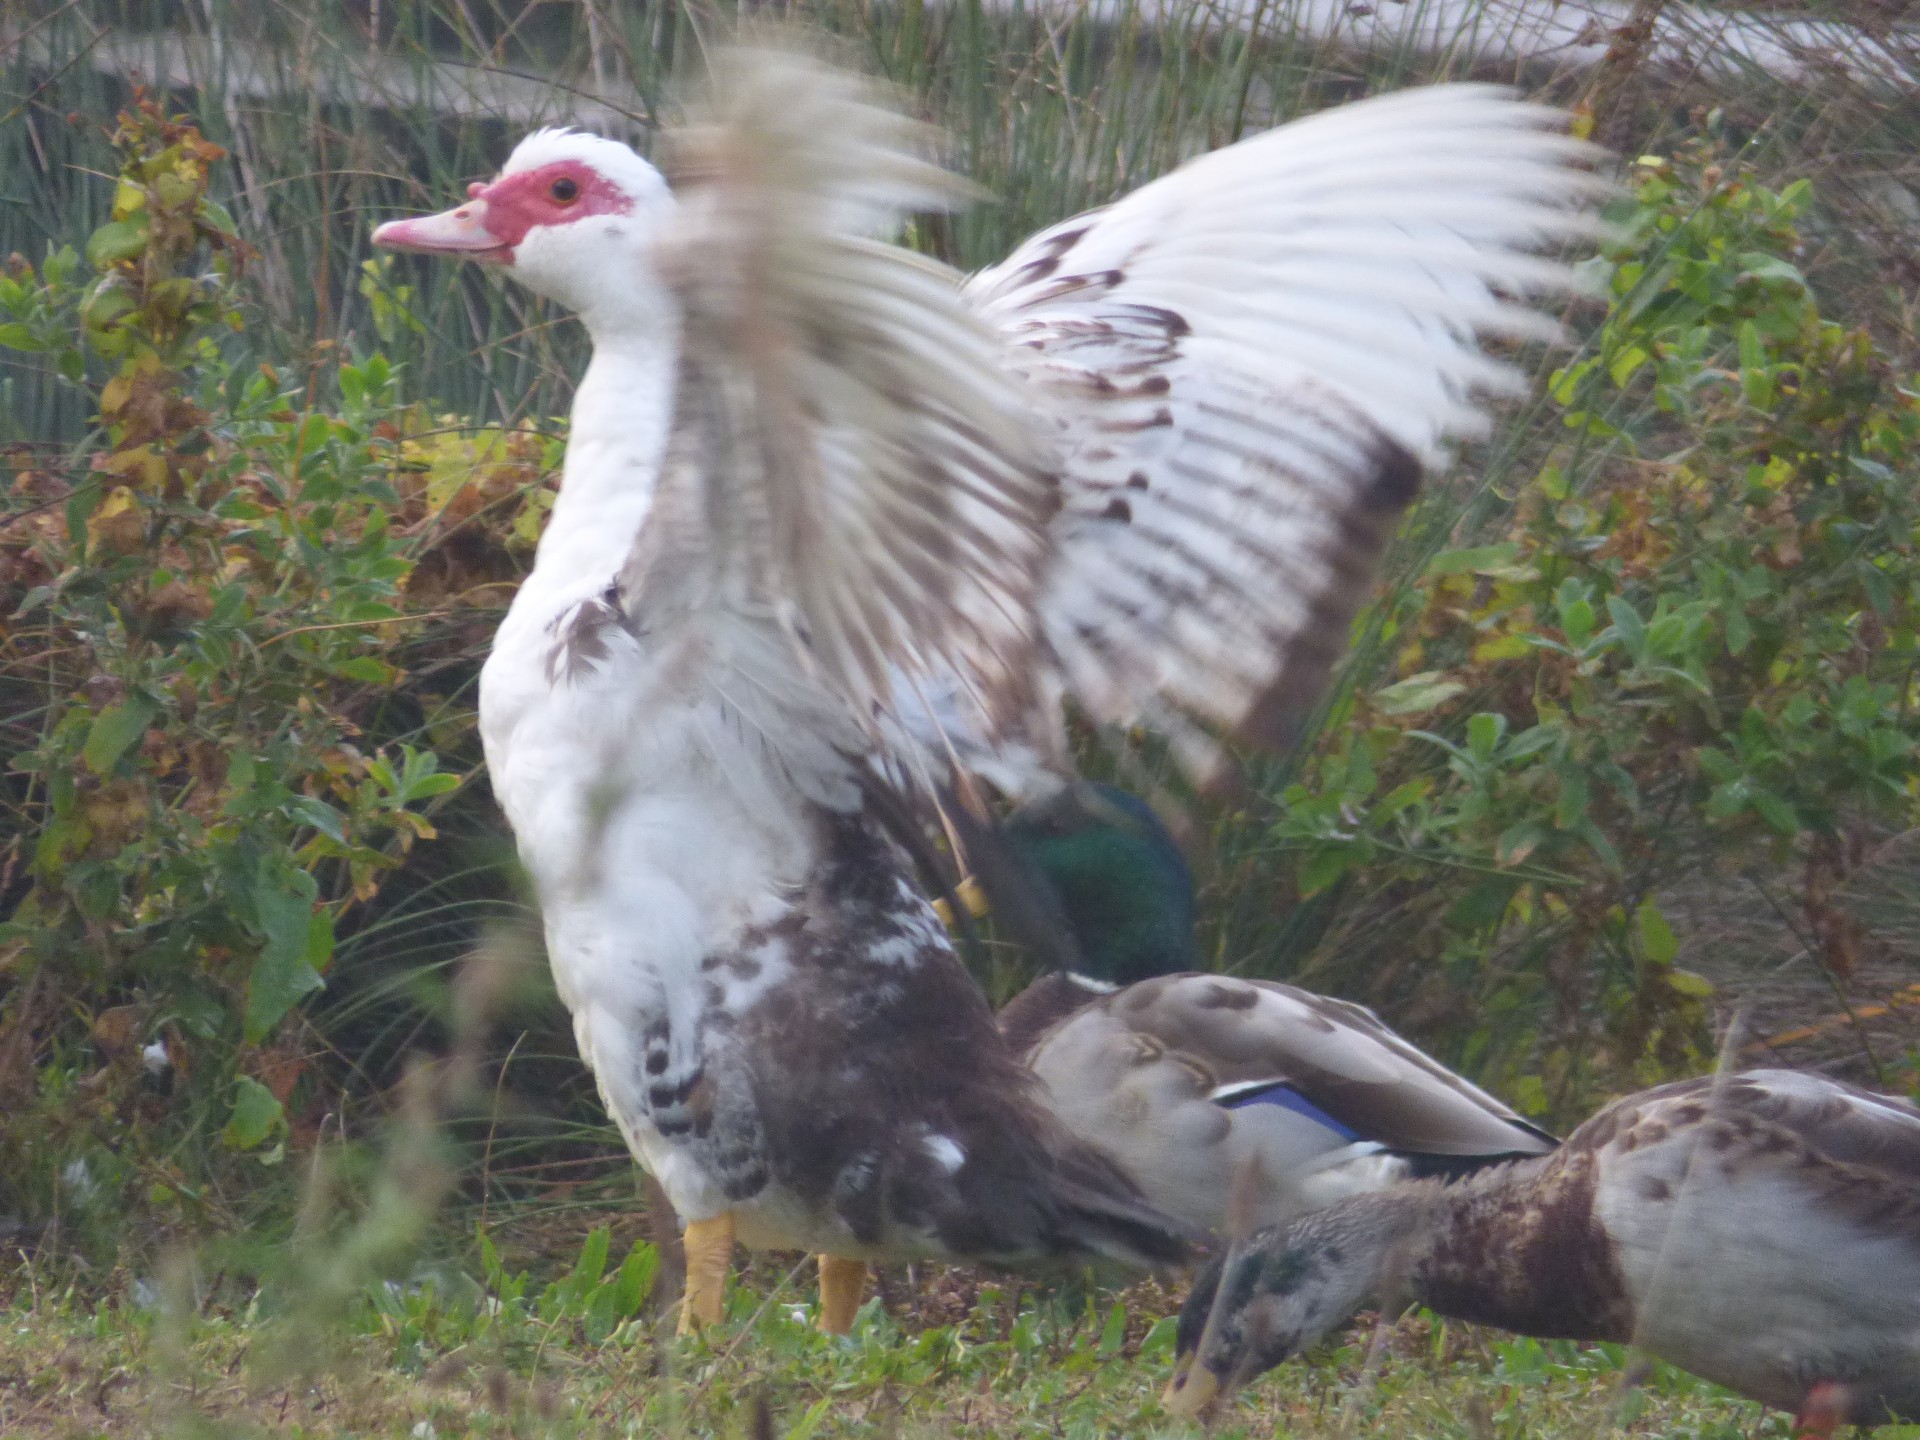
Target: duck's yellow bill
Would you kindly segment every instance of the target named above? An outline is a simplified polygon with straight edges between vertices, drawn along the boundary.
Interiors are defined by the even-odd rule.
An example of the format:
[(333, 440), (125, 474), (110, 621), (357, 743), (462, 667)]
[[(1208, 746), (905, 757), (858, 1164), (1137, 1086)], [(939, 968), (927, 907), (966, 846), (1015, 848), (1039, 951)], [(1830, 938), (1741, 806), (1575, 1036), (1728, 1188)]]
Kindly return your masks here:
[(1162, 1408), (1170, 1415), (1180, 1418), (1197, 1419), (1209, 1409), (1219, 1395), (1220, 1387), (1217, 1377), (1203, 1366), (1190, 1362), (1177, 1369), (1161, 1397)]

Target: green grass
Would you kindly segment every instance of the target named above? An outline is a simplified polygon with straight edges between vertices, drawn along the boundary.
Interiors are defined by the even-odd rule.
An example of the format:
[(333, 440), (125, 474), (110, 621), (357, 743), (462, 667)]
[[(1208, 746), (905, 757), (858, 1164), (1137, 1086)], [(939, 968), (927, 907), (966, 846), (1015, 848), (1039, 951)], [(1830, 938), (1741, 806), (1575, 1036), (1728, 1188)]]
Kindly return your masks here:
[[(955, 1273), (916, 1289), (903, 1271), (889, 1276), (888, 1301), (870, 1300), (850, 1338), (826, 1337), (811, 1327), (811, 1282), (764, 1258), (733, 1291), (729, 1322), (698, 1337), (675, 1339), (653, 1314), (606, 1302), (620, 1269), (601, 1285), (578, 1279), (607, 1257), (589, 1241), (588, 1266), (542, 1285), (496, 1271), (489, 1285), (447, 1268), (406, 1285), (378, 1285), (357, 1296), (323, 1337), (289, 1350), (290, 1318), (268, 1297), (191, 1302), (185, 1275), (101, 1305), (83, 1288), (49, 1292), (25, 1277), (0, 1317), (0, 1431), (14, 1437), (119, 1435), (365, 1437), (569, 1436), (986, 1437), (1198, 1436), (1199, 1428), (1167, 1418), (1156, 1401), (1170, 1371), (1176, 1294), (1151, 1283), (1120, 1292), (1063, 1286), (1049, 1293)], [(1787, 1419), (1663, 1365), (1642, 1373), (1622, 1348), (1525, 1341), (1419, 1314), (1384, 1327), (1369, 1319), (1316, 1355), (1261, 1378), (1226, 1409), (1214, 1433), (1221, 1437), (1506, 1437), (1553, 1440), (1614, 1434), (1721, 1440), (1788, 1435)], [(1889, 1440), (1920, 1438), (1920, 1426), (1879, 1432)]]

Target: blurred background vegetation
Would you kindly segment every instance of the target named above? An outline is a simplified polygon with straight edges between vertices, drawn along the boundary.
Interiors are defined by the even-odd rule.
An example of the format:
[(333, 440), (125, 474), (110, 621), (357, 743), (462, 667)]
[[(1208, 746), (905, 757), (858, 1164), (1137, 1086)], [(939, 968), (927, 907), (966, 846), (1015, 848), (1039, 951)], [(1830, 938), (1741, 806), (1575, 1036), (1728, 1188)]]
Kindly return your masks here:
[[(477, 667), (550, 503), (581, 332), (489, 275), (369, 252), (377, 220), (446, 203), (537, 123), (581, 123), (646, 144), (667, 81), (725, 22), (717, 8), (604, 0), (362, 0), (341, 4), (43, 2), (0, 6), (0, 645), (0, 1233), (7, 1255), (124, 1281), (183, 1243), (220, 1243), (214, 1273), (348, 1265), (348, 1289), (434, 1249), (467, 1254), (476, 1228), (522, 1256), (611, 1216), (635, 1238), (633, 1172), (575, 1059), (480, 766), (472, 714)], [(1701, 15), (1647, 0), (1612, 15), (1577, 58), (1479, 44), (1511, 15), (1479, 3), (1431, 16), (1422, 42), (1360, 44), (1306, 0), (1047, 8), (822, 0), (800, 7), (948, 129), (955, 163), (1001, 199), (912, 239), (962, 267), (1246, 131), (1380, 89), (1445, 78), (1499, 79), (1565, 105), (1622, 156), (1625, 187), (1566, 350), (1518, 355), (1539, 383), (1416, 507), (1318, 726), (1291, 757), (1256, 766), (1256, 800), (1188, 815), (1213, 964), (1353, 997), (1548, 1124), (1570, 1125), (1611, 1093), (1709, 1065), (1720, 1047), (1912, 1090), (1920, 1025), (1920, 851), (1914, 843), (1920, 652), (1920, 408), (1913, 386), (1920, 107), (1912, 89), (1803, 47), (1789, 73), (1750, 57), (1678, 68), (1653, 38)], [(1920, 74), (1920, 43), (1881, 5), (1833, 3), (1808, 9)], [(629, 1314), (652, 1281), (607, 1260), (552, 1303)], [(988, 979), (1005, 991), (1023, 962), (997, 953)], [(428, 1237), (422, 1199), (454, 1217)]]

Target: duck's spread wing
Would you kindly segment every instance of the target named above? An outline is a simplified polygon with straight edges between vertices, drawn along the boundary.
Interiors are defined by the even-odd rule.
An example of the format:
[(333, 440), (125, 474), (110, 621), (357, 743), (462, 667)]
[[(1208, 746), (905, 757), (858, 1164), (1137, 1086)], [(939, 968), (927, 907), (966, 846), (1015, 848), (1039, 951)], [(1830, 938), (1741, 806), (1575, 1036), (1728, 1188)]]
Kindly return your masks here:
[(1602, 187), (1581, 165), (1594, 152), (1563, 134), (1563, 117), (1486, 87), (1444, 85), (1343, 106), (1206, 155), (1111, 206), (1049, 228), (967, 285), (968, 299), (1006, 338), (1014, 367), (1031, 382), (1065, 445), (1064, 506), (1052, 525), (1058, 550), (1041, 602), (1043, 631), (1068, 689), (1099, 723), (1154, 722), (1180, 745), (1190, 769), (1204, 778), (1217, 758), (1203, 732), (1220, 729), (1250, 743), (1279, 744), (1321, 691), (1395, 520), (1450, 440), (1485, 429), (1484, 397), (1517, 388), (1516, 373), (1484, 350), (1484, 341), (1552, 335), (1555, 327), (1527, 300), (1567, 289), (1568, 270), (1537, 252), (1592, 227), (1591, 203)]
[(686, 326), (673, 432), (654, 515), (621, 581), (636, 621), (678, 606), (714, 606), (777, 619), (813, 675), (866, 725), (900, 682), (910, 687), (925, 675), (968, 677), (968, 701), (992, 707), (1021, 684), (1055, 490), (1020, 382), (1006, 371), (998, 338), (962, 304), (950, 270), (878, 238), (910, 211), (948, 208), (969, 197), (967, 186), (926, 159), (927, 133), (874, 100), (861, 81), (789, 49), (724, 51), (689, 124), (668, 138), (667, 164), (680, 204), (658, 250), (684, 308)]
[(1395, 1149), (1443, 1157), (1543, 1153), (1554, 1147), (1554, 1139), (1390, 1030), (1366, 1009), (1279, 983), (1200, 974), (1157, 977), (1131, 986), (1108, 1002), (1118, 1018), (1135, 1031), (1196, 1058), (1226, 1086), (1278, 1080), (1345, 1127)]

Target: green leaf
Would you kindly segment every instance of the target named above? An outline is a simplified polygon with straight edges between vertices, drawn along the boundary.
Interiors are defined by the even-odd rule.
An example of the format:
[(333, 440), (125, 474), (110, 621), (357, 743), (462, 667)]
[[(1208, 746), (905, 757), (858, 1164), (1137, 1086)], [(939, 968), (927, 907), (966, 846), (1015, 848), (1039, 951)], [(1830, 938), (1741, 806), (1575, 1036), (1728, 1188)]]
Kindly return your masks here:
[(99, 713), (92, 723), (82, 750), (82, 760), (96, 776), (107, 777), (129, 747), (139, 740), (160, 708), (157, 700), (138, 690), (129, 693), (126, 700)]
[(331, 949), (331, 919), (315, 909), (313, 879), (296, 870), (279, 877), (264, 865), (253, 896), (258, 922), (267, 939), (250, 976), (244, 1026), (245, 1040), (257, 1044), (302, 997), (325, 986), (314, 960), (317, 949)]
[(1557, 771), (1558, 791), (1555, 807), (1555, 821), (1562, 829), (1571, 829), (1586, 815), (1590, 791), (1586, 774), (1571, 764), (1565, 764)]
[(1468, 747), (1473, 757), (1483, 763), (1490, 761), (1507, 729), (1507, 719), (1502, 713), (1480, 712), (1471, 717), (1467, 723)]
[(1783, 836), (1793, 836), (1802, 828), (1798, 814), (1794, 806), (1785, 799), (1772, 792), (1755, 789), (1748, 798), (1752, 807), (1770, 827)]
[(236, 1092), (229, 1120), (221, 1132), (221, 1140), (230, 1148), (236, 1150), (250, 1150), (263, 1143), (283, 1121), (284, 1113), (281, 1103), (266, 1086), (249, 1077), (241, 1076), (236, 1079)]
[(144, 211), (130, 218), (110, 222), (96, 229), (86, 244), (87, 261), (97, 270), (106, 268), (116, 262), (132, 258), (146, 248), (148, 233), (148, 218)]
[(1858, 573), (1869, 602), (1878, 614), (1884, 616), (1890, 613), (1893, 603), (1893, 590), (1887, 575), (1870, 560), (1858, 566)]
[(225, 235), (232, 236), (237, 234), (237, 228), (231, 215), (222, 205), (210, 199), (203, 198), (200, 203), (200, 212), (199, 217), (203, 223)]
[(487, 1284), (497, 1291), (506, 1278), (499, 1258), (498, 1249), (485, 1230), (480, 1230), (477, 1237), (482, 1261), (483, 1274), (486, 1278)]
[(1642, 952), (1651, 963), (1670, 967), (1677, 958), (1679, 947), (1677, 938), (1655, 901), (1648, 900), (1639, 907), (1636, 918)]
[(308, 966), (317, 974), (323, 975), (329, 967), (335, 949), (335, 931), (332, 911), (323, 906), (317, 906), (312, 912), (309, 925), (305, 958)]
[(1743, 609), (1735, 607), (1727, 612), (1725, 620), (1725, 641), (1730, 654), (1736, 656), (1744, 654), (1753, 639), (1752, 627)]
[(1425, 799), (1432, 789), (1433, 781), (1427, 777), (1417, 777), (1398, 786), (1381, 798), (1373, 807), (1375, 815), (1381, 819), (1391, 819)]
[(1561, 740), (1563, 732), (1561, 725), (1553, 723), (1545, 723), (1531, 727), (1519, 735), (1508, 745), (1503, 756), (1503, 763), (1514, 765), (1552, 747)]
[(1738, 278), (1756, 280), (1768, 283), (1789, 285), (1803, 292), (1808, 288), (1804, 275), (1793, 265), (1780, 257), (1762, 252), (1746, 252), (1737, 258), (1743, 268)]
[(458, 789), (462, 780), (457, 774), (436, 772), (421, 776), (406, 783), (403, 801), (407, 803), (440, 795)]
[(1472, 887), (1451, 906), (1447, 913), (1447, 923), (1463, 930), (1476, 930), (1499, 923), (1504, 916), (1518, 882), (1512, 878), (1503, 877), (1490, 879)]
[(1624, 387), (1633, 374), (1649, 360), (1648, 353), (1639, 346), (1629, 345), (1613, 358), (1609, 365), (1609, 375), (1616, 388)]
[(1618, 594), (1607, 598), (1607, 608), (1615, 629), (1628, 653), (1637, 662), (1644, 660), (1647, 650), (1647, 633), (1645, 623), (1630, 602)]
[(324, 801), (312, 796), (296, 796), (288, 805), (288, 812), (304, 824), (311, 826), (338, 843), (346, 843), (343, 818), (337, 809)]
[(1563, 631), (1569, 643), (1576, 648), (1585, 646), (1593, 632), (1594, 612), (1591, 603), (1569, 588), (1574, 582), (1562, 586), (1557, 603)]
[(812, 1440), (834, 1405), (835, 1396), (830, 1395), (815, 1402), (795, 1425), (786, 1432), (785, 1440)]
[(1767, 408), (1773, 405), (1775, 390), (1773, 370), (1763, 345), (1758, 326), (1751, 320), (1745, 320), (1739, 329), (1739, 344), (1742, 390), (1747, 402), (1759, 408)]
[(1375, 709), (1388, 716), (1404, 716), (1422, 714), (1432, 711), (1466, 689), (1465, 684), (1445, 678), (1445, 672), (1429, 671), (1415, 674), (1374, 693), (1370, 700)]
[(1512, 542), (1492, 545), (1448, 550), (1436, 554), (1428, 564), (1425, 573), (1428, 578), (1467, 572), (1475, 573), (1508, 568), (1516, 562), (1518, 547)]
[(124, 285), (103, 283), (92, 290), (83, 304), (81, 314), (83, 324), (95, 330), (103, 329), (135, 309), (135, 301)]
[(45, 348), (39, 339), (29, 327), (19, 322), (0, 324), (0, 346), (19, 351), (36, 352)]
[(1548, 836), (1545, 827), (1534, 821), (1527, 820), (1515, 823), (1501, 834), (1495, 846), (1495, 863), (1503, 867), (1522, 864)]
[(394, 667), (372, 656), (357, 656), (338, 662), (333, 668), (335, 674), (347, 679), (385, 685), (393, 684), (399, 677), (399, 673)]
[(1108, 1357), (1118, 1354), (1124, 1344), (1126, 1332), (1127, 1310), (1123, 1302), (1116, 1301), (1109, 1310), (1095, 1351), (1101, 1356)]
[(1623, 865), (1617, 851), (1603, 831), (1588, 817), (1584, 817), (1574, 826), (1572, 832), (1585, 842), (1606, 867), (1614, 873), (1621, 872)]
[(569, 1295), (575, 1302), (599, 1282), (605, 1272), (610, 1246), (610, 1226), (600, 1226), (591, 1231), (583, 1244), (581, 1252), (568, 1279)]
[(1300, 867), (1296, 881), (1301, 898), (1308, 898), (1325, 890), (1341, 877), (1348, 868), (1352, 858), (1350, 851), (1343, 847), (1338, 848), (1329, 846), (1311, 851)]
[(653, 1290), (659, 1267), (659, 1251), (651, 1244), (635, 1242), (612, 1282), (618, 1312), (622, 1318), (628, 1318), (638, 1314)]
[(1174, 1352), (1178, 1336), (1178, 1316), (1168, 1315), (1155, 1321), (1141, 1342), (1138, 1359), (1143, 1362), (1171, 1358)]

